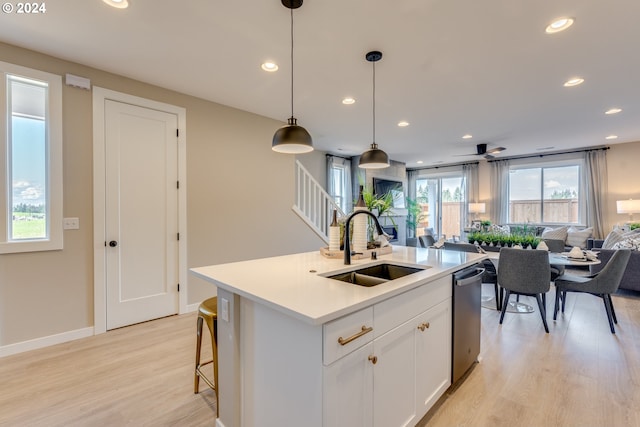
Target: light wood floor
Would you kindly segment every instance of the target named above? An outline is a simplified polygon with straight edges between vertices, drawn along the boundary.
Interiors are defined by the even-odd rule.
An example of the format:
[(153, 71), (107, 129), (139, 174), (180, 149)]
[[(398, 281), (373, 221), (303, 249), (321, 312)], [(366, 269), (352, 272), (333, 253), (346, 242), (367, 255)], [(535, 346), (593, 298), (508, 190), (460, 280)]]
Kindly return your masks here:
[[(483, 309), (481, 361), (457, 390), (449, 394), (421, 425), (430, 427), (477, 426), (640, 426), (640, 299), (613, 297), (619, 322), (615, 336), (610, 333), (601, 300), (589, 295), (570, 295), (566, 313), (554, 322), (552, 318), (553, 289), (548, 296), (550, 334), (544, 333), (538, 312), (530, 314), (506, 314), (504, 325), (498, 326), (498, 311)], [(0, 359), (0, 426), (92, 426), (214, 426), (215, 394), (203, 384), (199, 395), (193, 393), (193, 369), (195, 346), (195, 313), (161, 319), (113, 331), (97, 336)], [(202, 344), (210, 352), (210, 343), (206, 341)]]

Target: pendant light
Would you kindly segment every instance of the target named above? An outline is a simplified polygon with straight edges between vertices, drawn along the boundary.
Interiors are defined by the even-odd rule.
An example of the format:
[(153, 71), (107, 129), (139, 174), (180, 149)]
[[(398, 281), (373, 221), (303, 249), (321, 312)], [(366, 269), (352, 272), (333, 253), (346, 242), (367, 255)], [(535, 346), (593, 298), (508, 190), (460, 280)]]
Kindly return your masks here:
[(379, 149), (377, 144), (375, 141), (375, 63), (382, 58), (382, 53), (379, 51), (372, 51), (367, 53), (365, 57), (367, 61), (371, 62), (373, 66), (373, 141), (370, 149), (364, 152), (361, 156), (359, 162), (359, 167), (366, 169), (379, 169), (389, 167), (389, 157), (383, 150)]
[(299, 8), (302, 4), (304, 0), (281, 0), (283, 6), (290, 9), (291, 17), (291, 116), (288, 120), (288, 124), (278, 129), (273, 136), (272, 146), (272, 150), (280, 153), (299, 154), (313, 151), (312, 139), (307, 130), (302, 127), (297, 125), (297, 120), (293, 114), (293, 100), (294, 98), (293, 85), (293, 9)]

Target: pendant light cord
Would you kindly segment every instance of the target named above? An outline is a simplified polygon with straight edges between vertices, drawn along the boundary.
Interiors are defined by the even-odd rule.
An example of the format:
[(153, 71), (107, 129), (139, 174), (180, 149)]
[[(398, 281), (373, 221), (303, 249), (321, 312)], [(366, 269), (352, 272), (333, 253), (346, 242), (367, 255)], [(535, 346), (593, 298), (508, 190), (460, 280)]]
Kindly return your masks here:
[(293, 13), (293, 9), (290, 9), (291, 23), (291, 119), (294, 115), (294, 108), (293, 104), (294, 100), (294, 65), (293, 67), (294, 61), (294, 34)]
[(376, 127), (376, 119), (375, 98), (375, 87), (376, 89), (375, 80), (375, 61), (372, 62), (373, 68), (373, 119), (373, 144), (375, 144), (376, 137), (375, 133)]

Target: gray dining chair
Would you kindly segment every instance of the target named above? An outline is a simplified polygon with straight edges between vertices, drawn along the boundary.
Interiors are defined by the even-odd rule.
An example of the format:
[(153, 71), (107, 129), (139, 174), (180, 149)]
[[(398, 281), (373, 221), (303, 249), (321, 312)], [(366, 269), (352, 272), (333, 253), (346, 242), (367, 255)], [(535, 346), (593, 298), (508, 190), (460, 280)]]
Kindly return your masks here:
[(567, 292), (577, 292), (588, 293), (603, 299), (604, 304), (610, 327), (611, 333), (615, 334), (615, 329), (614, 325), (617, 321), (611, 295), (617, 291), (631, 254), (631, 250), (621, 250), (616, 251), (602, 270), (598, 273), (592, 276), (584, 277), (565, 274), (559, 277), (555, 281), (556, 291), (553, 320), (556, 320), (561, 298), (562, 300), (561, 311), (565, 312), (566, 296)]
[(499, 323), (502, 324), (511, 294), (536, 297), (545, 332), (550, 333), (546, 319), (546, 294), (550, 288), (550, 268), (548, 255), (546, 251), (502, 248), (500, 252), (499, 266), (497, 276), (498, 285), (506, 292), (502, 302), (502, 308)]
[[(545, 243), (549, 248), (549, 252), (554, 253), (561, 253), (565, 251), (565, 244), (564, 240), (556, 239), (543, 239)], [(550, 278), (551, 276), (551, 281), (555, 281), (557, 277), (558, 277), (565, 273), (565, 268), (563, 265), (551, 264), (551, 270)]]
[[(485, 259), (483, 262), (483, 266), (485, 270), (482, 276), (482, 283), (492, 283), (494, 287), (496, 303), (496, 310), (500, 310), (501, 306), (501, 293), (499, 290), (495, 265), (491, 260)], [(467, 243), (461, 243), (445, 242), (443, 248), (446, 250), (452, 250), (464, 252), (479, 253), (478, 247), (473, 244)]]
[(436, 243), (435, 238), (431, 235), (423, 235), (418, 237), (419, 241), (420, 247), (425, 248), (431, 247)]

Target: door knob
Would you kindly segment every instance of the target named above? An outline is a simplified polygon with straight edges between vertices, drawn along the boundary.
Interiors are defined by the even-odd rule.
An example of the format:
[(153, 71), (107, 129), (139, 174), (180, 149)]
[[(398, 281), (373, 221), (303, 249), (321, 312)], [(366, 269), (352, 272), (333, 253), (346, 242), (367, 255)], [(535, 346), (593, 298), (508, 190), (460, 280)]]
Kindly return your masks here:
[(113, 240), (109, 242), (109, 246), (112, 247), (116, 247), (118, 244), (118, 242), (114, 240)]

